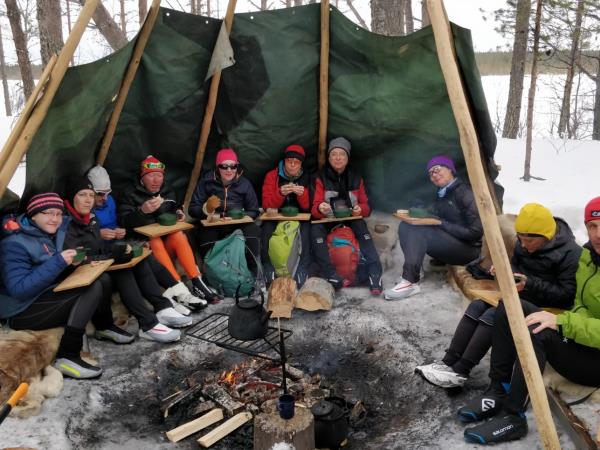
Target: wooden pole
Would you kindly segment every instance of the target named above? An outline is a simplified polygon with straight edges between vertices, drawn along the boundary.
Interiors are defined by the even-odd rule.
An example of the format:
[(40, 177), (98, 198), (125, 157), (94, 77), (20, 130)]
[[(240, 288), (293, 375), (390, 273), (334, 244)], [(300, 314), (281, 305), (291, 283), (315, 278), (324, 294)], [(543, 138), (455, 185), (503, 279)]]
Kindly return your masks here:
[(50, 75), (50, 79), (46, 87), (44, 94), (38, 102), (29, 119), (23, 128), (22, 132), (14, 145), (13, 150), (7, 149), (9, 152), (7, 159), (4, 165), (0, 167), (0, 197), (3, 195), (20, 161), (27, 151), (36, 133), (40, 127), (46, 115), (52, 101), (65, 74), (72, 56), (96, 8), (98, 0), (87, 0), (72, 31), (59, 55)]
[(329, 0), (321, 0), (321, 37), (320, 60), (320, 75), (319, 123), (318, 150), (318, 163), (320, 168), (324, 166), (326, 161), (326, 154), (328, 118), (328, 89), (330, 34), (330, 13)]
[[(208, 98), (202, 123), (201, 131), (196, 153), (194, 164), (184, 199), (184, 209), (188, 207), (199, 176), (200, 174), (205, 153), (217, 99), (220, 80), (222, 71), (217, 69), (212, 77), (209, 92)], [(226, 14), (224, 20), (228, 36), (231, 32), (234, 15), (237, 0), (229, 0)]]
[(20, 136), (33, 110), (36, 105), (41, 92), (45, 87), (51, 72), (57, 60), (57, 55), (52, 55), (32, 93), (29, 97), (17, 121), (4, 145), (0, 154), (0, 167), (3, 167), (9, 155), (13, 150), (15, 142)]
[(161, 0), (153, 0), (150, 10), (143, 25), (136, 42), (132, 57), (121, 85), (112, 114), (108, 123), (96, 161), (97, 165), (103, 165), (105, 161), (117, 127), (118, 121), (141, 61), (146, 46), (158, 16)]
[(541, 441), (546, 449), (559, 449), (560, 445), (550, 411), (547, 397), (538, 364), (533, 349), (516, 288), (492, 201), (486, 182), (476, 133), (471, 116), (456, 59), (451, 30), (442, 0), (427, 0), (427, 6), (434, 34), (438, 56), (459, 132), (468, 172), (492, 257), (507, 313), (515, 345), (527, 384), (532, 403)]

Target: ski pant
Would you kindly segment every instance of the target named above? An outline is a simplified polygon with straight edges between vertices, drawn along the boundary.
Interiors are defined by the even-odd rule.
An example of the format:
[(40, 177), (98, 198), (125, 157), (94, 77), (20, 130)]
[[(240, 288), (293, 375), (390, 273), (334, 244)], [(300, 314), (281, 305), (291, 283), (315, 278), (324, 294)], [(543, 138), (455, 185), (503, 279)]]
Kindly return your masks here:
[[(311, 226), (309, 221), (300, 221), (300, 225), (301, 253), (298, 269), (300, 271), (308, 271), (311, 262), (310, 247), (310, 230)], [(261, 260), (264, 264), (270, 262), (268, 251), (269, 249), (269, 241), (275, 230), (279, 222), (280, 221), (263, 221), (261, 225)]]
[(420, 278), (420, 271), (426, 254), (447, 264), (456, 265), (465, 265), (479, 256), (480, 246), (467, 243), (460, 240), (443, 230), (438, 226), (412, 225), (401, 221), (398, 231), (400, 243), (404, 255), (403, 278), (412, 283), (418, 282)]
[(150, 238), (150, 246), (156, 259), (166, 268), (177, 281), (182, 280), (176, 269), (173, 262), (175, 256), (184, 269), (189, 279), (197, 278), (200, 274), (193, 251), (187, 237), (181, 230), (166, 236)]
[[(600, 349), (579, 344), (570, 339), (563, 338), (557, 331), (547, 328), (536, 334), (530, 333), (536, 357), (541, 371), (543, 372), (546, 362), (550, 363), (557, 372), (572, 382), (588, 386), (600, 386)], [(527, 406), (528, 394), (522, 369), (518, 360), (515, 346), (512, 337), (504, 304), (500, 303), (496, 310), (491, 359), (490, 378), (493, 384), (510, 382), (510, 389), (503, 407), (509, 413), (523, 412)], [(540, 310), (537, 306), (522, 300), (523, 311), (525, 316)], [(534, 324), (529, 327), (530, 331), (538, 326)]]

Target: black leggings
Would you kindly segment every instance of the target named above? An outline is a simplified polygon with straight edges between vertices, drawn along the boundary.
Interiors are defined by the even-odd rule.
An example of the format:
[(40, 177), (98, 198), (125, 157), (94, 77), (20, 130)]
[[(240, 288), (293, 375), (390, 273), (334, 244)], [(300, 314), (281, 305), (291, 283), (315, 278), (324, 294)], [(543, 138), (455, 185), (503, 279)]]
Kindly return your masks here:
[[(543, 372), (547, 360), (557, 372), (572, 382), (588, 386), (600, 386), (600, 349), (579, 344), (570, 339), (563, 339), (557, 331), (550, 329), (546, 329), (536, 334), (530, 333), (539, 368)], [(490, 376), (492, 383), (497, 384), (510, 381), (510, 390), (504, 405), (505, 410), (511, 413), (524, 412), (528, 399), (528, 393), (523, 373), (517, 357), (516, 350), (512, 337), (504, 304), (500, 303), (496, 311), (491, 360)], [(522, 300), (523, 311), (525, 316), (540, 310), (537, 306)], [(538, 326), (534, 324), (530, 326), (530, 330)]]
[(106, 329), (113, 324), (110, 306), (111, 286), (110, 278), (106, 275), (102, 275), (97, 281), (86, 287), (60, 292), (46, 291), (25, 310), (9, 319), (8, 323), (10, 327), (16, 330), (42, 330), (57, 327), (67, 326), (78, 329), (84, 329), (87, 323), (91, 320), (97, 329)]
[(152, 272), (158, 283), (162, 288), (167, 289), (177, 284), (179, 282), (171, 274), (153, 255), (149, 255), (146, 259), (150, 267)]

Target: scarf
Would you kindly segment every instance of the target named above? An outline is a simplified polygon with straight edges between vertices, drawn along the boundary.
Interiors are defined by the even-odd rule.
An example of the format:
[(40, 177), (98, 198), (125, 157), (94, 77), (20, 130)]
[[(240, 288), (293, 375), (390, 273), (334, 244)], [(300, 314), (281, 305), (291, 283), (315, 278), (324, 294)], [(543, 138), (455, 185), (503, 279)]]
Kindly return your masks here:
[(448, 188), (454, 184), (457, 180), (457, 178), (455, 178), (445, 186), (441, 188), (438, 189), (437, 194), (439, 198), (441, 198), (445, 197), (446, 193)]
[(86, 225), (90, 224), (91, 217), (91, 213), (88, 213), (84, 215), (79, 214), (70, 203), (68, 200), (64, 200), (64, 204), (67, 210), (76, 222)]
[(293, 182), (301, 177), (303, 173), (302, 167), (298, 175), (294, 177), (292, 177), (286, 174), (284, 167), (284, 162), (282, 159), (279, 163), (278, 168), (278, 176), (279, 176), (285, 179), (285, 180)]

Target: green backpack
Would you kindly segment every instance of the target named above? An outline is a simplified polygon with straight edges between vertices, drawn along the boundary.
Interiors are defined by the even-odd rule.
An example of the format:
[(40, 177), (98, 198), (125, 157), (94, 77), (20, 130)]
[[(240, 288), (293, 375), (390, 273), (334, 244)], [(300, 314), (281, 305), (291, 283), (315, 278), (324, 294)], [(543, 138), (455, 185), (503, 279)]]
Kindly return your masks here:
[(228, 297), (234, 297), (238, 286), (240, 287), (239, 294), (241, 296), (249, 295), (253, 288), (255, 283), (255, 277), (248, 267), (245, 255), (245, 238), (241, 230), (237, 229), (231, 234), (225, 238), (216, 242), (213, 247), (206, 255), (204, 261), (205, 271), (205, 275), (209, 283)]
[(301, 250), (301, 241), (299, 229), (300, 225), (299, 221), (281, 221), (278, 224), (269, 241), (269, 247), (268, 252), (271, 263), (278, 277), (287, 276), (294, 276), (296, 270), (299, 262)]

